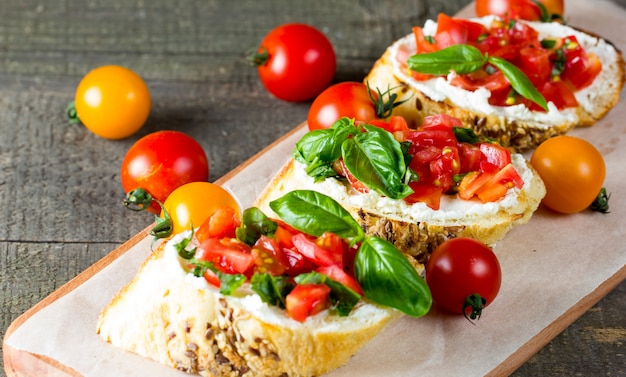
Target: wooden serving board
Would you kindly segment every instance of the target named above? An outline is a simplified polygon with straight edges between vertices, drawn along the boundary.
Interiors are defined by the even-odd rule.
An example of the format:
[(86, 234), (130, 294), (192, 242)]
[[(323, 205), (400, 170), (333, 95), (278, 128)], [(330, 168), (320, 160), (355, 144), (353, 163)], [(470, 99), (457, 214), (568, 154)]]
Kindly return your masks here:
[[(626, 212), (626, 170), (622, 168), (626, 157), (626, 132), (622, 122), (626, 117), (626, 104), (623, 100), (595, 127), (575, 129), (572, 134), (589, 140), (603, 153), (607, 167), (606, 186), (612, 195), (611, 214), (587, 212), (567, 216), (554, 214), (541, 207), (528, 224), (515, 228), (494, 248), (503, 269), (503, 284), (498, 297), (474, 326), (462, 317), (445, 315), (433, 310), (423, 318), (402, 318), (388, 327), (344, 366), (328, 376), (396, 376), (503, 375), (511, 373), (613, 288), (626, 278), (626, 230), (619, 221)], [(150, 254), (150, 241), (146, 229), (69, 282), (15, 320), (7, 330), (3, 344), (5, 369), (9, 376), (133, 376), (140, 375), (183, 376), (183, 373), (118, 349), (102, 341), (95, 333), (98, 314), (116, 292), (134, 276), (140, 264)], [(270, 179), (289, 157), (294, 144), (306, 130), (304, 123), (216, 182), (233, 192), (243, 208), (248, 207)], [(622, 32), (626, 11), (609, 1), (578, 0), (567, 2), (568, 22), (607, 37), (624, 51), (626, 34)]]

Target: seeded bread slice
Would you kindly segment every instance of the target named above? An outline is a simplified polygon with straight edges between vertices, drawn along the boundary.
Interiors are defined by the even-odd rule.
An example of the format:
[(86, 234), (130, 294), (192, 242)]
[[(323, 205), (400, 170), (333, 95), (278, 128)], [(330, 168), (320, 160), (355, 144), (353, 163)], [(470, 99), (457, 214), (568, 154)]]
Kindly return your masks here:
[[(364, 81), (374, 88), (384, 91), (390, 88), (405, 102), (394, 110), (394, 114), (404, 116), (412, 127), (418, 127), (425, 116), (443, 113), (449, 114), (461, 120), (463, 124), (474, 129), (477, 134), (498, 140), (504, 145), (516, 150), (521, 151), (535, 147), (548, 138), (566, 133), (576, 126), (590, 126), (605, 116), (618, 102), (625, 79), (624, 61), (621, 51), (608, 41), (596, 35), (574, 28), (556, 23), (542, 23), (530, 22), (531, 27), (539, 31), (542, 37), (563, 37), (574, 34), (586, 51), (594, 53), (599, 57), (603, 67), (602, 71), (590, 86), (576, 93), (579, 107), (558, 111), (553, 105), (548, 113), (530, 111), (522, 105), (506, 110), (502, 107), (489, 106), (486, 102), (489, 92), (484, 89), (474, 92), (446, 85), (444, 79), (433, 79), (422, 82), (413, 79), (407, 67), (399, 61), (399, 57), (405, 58), (415, 53), (415, 40), (412, 33), (393, 43), (375, 63)], [(436, 28), (436, 24), (431, 21), (425, 25), (425, 31)], [(488, 25), (492, 16), (474, 20)]]
[(97, 330), (101, 338), (115, 346), (183, 371), (204, 376), (314, 376), (323, 374), (342, 365), (391, 321), (399, 317), (399, 312), (367, 303), (361, 304), (347, 317), (341, 317), (323, 312), (300, 323), (290, 319), (281, 310), (269, 308), (258, 299), (251, 299), (252, 293), (238, 296), (224, 296), (201, 279), (185, 273), (177, 259), (160, 246), (143, 264), (135, 278), (117, 294), (100, 314)]
[(443, 199), (440, 210), (432, 210), (423, 203), (409, 205), (400, 200), (395, 200), (383, 197), (373, 192), (366, 194), (356, 193), (347, 182), (332, 178), (317, 183), (307, 175), (302, 164), (291, 160), (283, 167), (266, 187), (254, 204), (269, 216), (273, 216), (269, 203), (290, 191), (301, 189), (315, 190), (331, 197), (344, 207), (357, 221), (368, 235), (377, 235), (393, 243), (407, 258), (418, 272), (422, 272), (429, 256), (436, 247), (447, 239), (458, 237), (471, 237), (492, 246), (504, 237), (508, 231), (515, 226), (527, 223), (545, 195), (545, 186), (533, 168), (527, 163), (522, 155), (512, 154), (512, 161), (525, 183), (521, 190), (511, 189), (505, 197), (497, 202), (483, 204), (477, 201), (465, 201), (455, 196)]

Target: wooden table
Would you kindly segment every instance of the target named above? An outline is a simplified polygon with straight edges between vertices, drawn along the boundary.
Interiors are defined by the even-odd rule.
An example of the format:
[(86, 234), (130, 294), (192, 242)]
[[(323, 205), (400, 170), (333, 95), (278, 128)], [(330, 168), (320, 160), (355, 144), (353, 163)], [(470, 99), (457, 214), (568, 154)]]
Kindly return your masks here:
[[(467, 0), (382, 1), (340, 2), (327, 0), (311, 1), (181, 1), (153, 0), (142, 2), (114, 1), (89, 2), (50, 0), (45, 2), (5, 0), (0, 5), (0, 206), (3, 214), (0, 218), (0, 336), (15, 318), (150, 224), (152, 217), (127, 211), (120, 203), (124, 195), (118, 171), (125, 152), (139, 137), (161, 129), (176, 129), (190, 134), (203, 145), (210, 161), (212, 182), (217, 179), (305, 120), (310, 103), (288, 103), (275, 99), (264, 90), (255, 72), (243, 59), (244, 51), (258, 44), (266, 32), (278, 24), (294, 21), (310, 23), (326, 33), (335, 47), (339, 62), (335, 81), (361, 80), (389, 43), (410, 31), (410, 27), (443, 12), (453, 14), (467, 4)], [(607, 375), (626, 375), (626, 282), (621, 284), (514, 373), (518, 376)], [(64, 112), (82, 75), (103, 64), (118, 64), (131, 68), (146, 79), (154, 101), (150, 117), (143, 130), (126, 140), (112, 141), (99, 138), (81, 126), (68, 124)]]

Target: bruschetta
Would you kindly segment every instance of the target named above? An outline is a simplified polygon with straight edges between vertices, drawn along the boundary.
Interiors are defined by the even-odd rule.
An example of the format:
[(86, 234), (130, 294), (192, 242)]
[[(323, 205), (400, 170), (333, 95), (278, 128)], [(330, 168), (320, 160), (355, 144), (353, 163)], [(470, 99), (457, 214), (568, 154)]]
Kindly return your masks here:
[(379, 238), (367, 236), (347, 212), (330, 198), (317, 192), (294, 191), (274, 201), (271, 206), (284, 220), (271, 220), (255, 207), (244, 211), (240, 222), (220, 228), (218, 235), (212, 230), (223, 217), (217, 212), (195, 231), (190, 230), (176, 235), (161, 243), (140, 268), (134, 279), (121, 290), (101, 312), (96, 330), (101, 338), (115, 346), (185, 372), (207, 376), (318, 376), (341, 366), (388, 324), (403, 314), (419, 317), (429, 312), (432, 299), (425, 281), (390, 243)]
[(618, 102), (624, 82), (624, 62), (621, 51), (608, 41), (597, 35), (557, 22), (542, 23), (513, 19), (504, 19), (493, 16), (471, 19), (454, 18), (441, 14), (437, 21), (429, 20), (421, 27), (414, 27), (413, 32), (393, 43), (375, 63), (365, 80), (371, 87), (398, 93), (399, 104), (392, 113), (406, 118), (410, 126), (417, 126), (425, 116), (444, 113), (454, 116), (480, 135), (498, 140), (503, 145), (522, 151), (535, 147), (547, 138), (566, 133), (575, 127), (592, 125), (607, 114)]
[(470, 128), (464, 127), (458, 119), (443, 114), (424, 118), (424, 122), (416, 129), (410, 129), (402, 117), (392, 117), (390, 122), (376, 121), (374, 125), (358, 125), (346, 118), (340, 119), (331, 129), (310, 131), (294, 147), (293, 157), (276, 175), (254, 204), (271, 215), (270, 202), (290, 191), (301, 189), (316, 190), (333, 198), (350, 212), (367, 234), (379, 236), (391, 242), (403, 252), (418, 272), (422, 272), (429, 255), (440, 244), (452, 237), (471, 237), (493, 247), (514, 226), (528, 222), (545, 195), (545, 186), (536, 172), (521, 154), (513, 153), (496, 143), (479, 139)]

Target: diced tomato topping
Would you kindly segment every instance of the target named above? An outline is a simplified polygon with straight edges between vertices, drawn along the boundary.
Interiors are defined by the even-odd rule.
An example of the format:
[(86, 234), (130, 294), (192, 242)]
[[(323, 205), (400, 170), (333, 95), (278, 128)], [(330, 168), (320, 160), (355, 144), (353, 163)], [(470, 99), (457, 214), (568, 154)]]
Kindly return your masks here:
[(255, 268), (255, 272), (264, 273), (269, 273), (276, 276), (282, 275), (289, 267), (289, 260), (276, 240), (266, 235), (262, 235), (252, 248), (251, 253), (254, 258)]
[(287, 248), (291, 248), (293, 247), (292, 236), (297, 233), (297, 232), (289, 230), (290, 229), (282, 225), (279, 225), (276, 230), (275, 233), (275, 237), (281, 247)]
[(319, 267), (316, 271), (321, 274), (322, 274), (343, 285), (362, 296), (364, 295), (363, 291), (357, 280), (345, 272), (342, 268), (336, 265), (332, 265), (330, 266)]
[[(562, 80), (546, 82), (540, 90), (546, 101), (551, 102), (560, 110), (571, 107), (577, 106), (578, 102), (574, 94), (574, 90), (570, 84)], [(533, 103), (528, 105), (532, 110), (539, 109), (538, 105)]]
[(234, 208), (227, 206), (222, 206), (217, 209), (210, 217), (205, 220), (195, 232), (195, 236), (200, 243), (209, 238), (220, 238), (227, 237), (234, 238), (236, 229), (241, 224)]
[(348, 181), (351, 185), (357, 192), (364, 193), (368, 193), (369, 189), (352, 174), (347, 168), (343, 160), (344, 159), (340, 159), (341, 173)]
[(440, 207), (440, 202), (442, 194), (441, 188), (434, 186), (430, 184), (415, 182), (410, 182), (409, 186), (415, 191), (404, 199), (407, 203), (411, 204), (419, 202), (423, 202), (429, 207), (434, 210), (438, 210)]
[(300, 233), (292, 237), (293, 244), (297, 251), (314, 263), (319, 266), (337, 265), (341, 265), (342, 263), (343, 250), (338, 251), (334, 250), (328, 250), (321, 246), (304, 234)]
[(565, 68), (562, 74), (562, 78), (568, 82), (577, 90), (583, 89), (591, 84), (600, 72), (602, 69), (602, 64), (597, 55), (591, 53), (580, 57), (576, 57), (567, 63)]
[(208, 269), (206, 269), (203, 276), (208, 283), (218, 288), (222, 287), (221, 286), (221, 282), (218, 276), (212, 270)]
[(469, 91), (474, 91), (480, 88), (484, 88), (490, 91), (495, 91), (510, 88), (510, 84), (504, 75), (501, 71), (497, 71), (489, 75), (484, 69), (476, 72), (464, 75), (456, 75), (452, 78), (451, 83), (452, 85), (460, 87)]
[(367, 123), (386, 130), (391, 133), (395, 133), (396, 132), (409, 130), (408, 124), (403, 116), (392, 115), (389, 119), (389, 121), (378, 119), (373, 119)]
[(506, 165), (511, 163), (511, 158), (509, 150), (497, 144), (493, 143), (481, 143), (480, 146), (481, 157), (480, 164), (480, 170), (483, 172), (493, 172), (497, 171), (501, 169)]
[[(526, 23), (517, 21), (515, 13), (501, 19), (495, 19), (488, 28), (478, 23), (441, 14), (438, 18), (436, 34), (431, 37), (426, 37), (422, 28), (418, 27), (413, 28), (418, 53), (431, 53), (456, 44), (469, 44), (479, 49), (483, 54), (504, 59), (517, 66), (544, 96), (548, 102), (553, 102), (558, 109), (574, 107), (578, 105), (573, 93), (590, 85), (602, 70), (602, 63), (595, 54), (586, 52), (573, 35), (562, 38), (555, 38), (548, 41), (540, 39), (539, 33)], [(484, 68), (468, 74), (451, 76), (451, 84), (470, 91), (480, 88), (485, 88), (491, 92), (488, 102), (494, 106), (508, 106), (522, 104), (534, 111), (546, 111), (533, 102), (520, 96), (514, 91), (502, 72), (487, 64)], [(434, 76), (411, 71), (408, 72), (417, 80), (428, 80)], [(411, 54), (407, 51), (403, 51), (398, 57), (403, 64)], [(569, 85), (553, 84), (563, 81)]]
[(214, 238), (209, 238), (202, 242), (197, 248), (195, 256), (196, 259), (212, 262), (216, 268), (225, 273), (232, 274), (249, 274), (252, 268), (255, 264), (254, 258), (251, 254), (251, 247), (242, 242), (232, 238), (224, 238), (220, 239)]
[(287, 315), (291, 318), (299, 322), (304, 322), (307, 317), (314, 315), (324, 310), (329, 307), (329, 302), (330, 288), (323, 284), (302, 284), (296, 286), (286, 297), (285, 303)]
[(507, 193), (509, 189), (513, 187), (522, 188), (524, 183), (522, 178), (519, 175), (513, 165), (510, 163), (496, 172), (479, 172), (477, 171), (469, 173), (464, 177), (459, 186), (459, 196), (463, 199), (468, 200), (476, 195), (482, 202), (492, 202), (500, 199)]
[(480, 164), (481, 152), (479, 146), (467, 143), (459, 143), (459, 151), (461, 164), (460, 173), (465, 173), (478, 170), (480, 169)]
[(426, 38), (422, 28), (415, 26), (413, 29), (413, 33), (415, 37), (416, 41), (417, 51), (419, 53), (428, 53), (436, 51), (437, 49), (434, 43), (430, 43), (430, 41)]
[(284, 273), (288, 276), (296, 276), (302, 273), (309, 272), (313, 270), (317, 267), (313, 262), (306, 258), (306, 257), (296, 250), (291, 248), (283, 248), (282, 250), (286, 257), (288, 262), (288, 268)]
[(466, 174), (461, 181), (458, 188), (458, 194), (461, 199), (468, 200), (472, 199), (476, 193), (486, 182), (490, 180), (495, 173), (483, 173), (479, 171), (473, 171)]
[(441, 114), (433, 115), (424, 117), (421, 127), (423, 129), (435, 128), (437, 126), (445, 126), (446, 128), (459, 127), (463, 127), (462, 122), (457, 118), (447, 114)]

